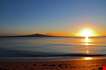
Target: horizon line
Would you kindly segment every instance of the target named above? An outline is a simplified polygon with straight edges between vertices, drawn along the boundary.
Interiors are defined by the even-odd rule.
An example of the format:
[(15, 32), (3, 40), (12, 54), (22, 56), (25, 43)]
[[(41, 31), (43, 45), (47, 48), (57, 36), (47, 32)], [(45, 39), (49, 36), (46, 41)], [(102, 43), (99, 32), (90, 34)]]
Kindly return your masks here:
[[(35, 36), (36, 38), (37, 36), (36, 35), (40, 36), (41, 34), (43, 38), (44, 35), (45, 36), (52, 37), (86, 37), (84, 36), (79, 36), (69, 35), (71, 36), (67, 35), (69, 36), (65, 35), (60, 36), (62, 35), (52, 35), (41, 33), (36, 33), (34, 34), (30, 34), (22, 35), (0, 35), (0, 37), (19, 37), (24, 36), (22, 37), (27, 36), (33, 36), (34, 37), (35, 34)], [(89, 36), (89, 38), (92, 37), (106, 37), (106, 35), (101, 35), (97, 36)]]

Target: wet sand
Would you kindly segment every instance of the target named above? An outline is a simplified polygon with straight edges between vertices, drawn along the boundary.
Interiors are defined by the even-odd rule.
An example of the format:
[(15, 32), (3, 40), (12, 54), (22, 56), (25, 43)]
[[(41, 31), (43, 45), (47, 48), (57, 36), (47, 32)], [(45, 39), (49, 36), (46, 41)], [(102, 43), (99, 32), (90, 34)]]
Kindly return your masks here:
[(67, 58), (43, 58), (45, 59), (41, 58), (33, 58), (29, 59), (31, 58), (25, 59), (27, 58), (23, 59), (19, 58), (15, 59), (7, 59), (7, 60), (5, 59), (1, 59), (0, 62), (0, 70), (103, 70), (103, 66), (105, 66), (106, 68), (106, 57), (85, 57), (77, 58), (69, 59), (69, 57)]

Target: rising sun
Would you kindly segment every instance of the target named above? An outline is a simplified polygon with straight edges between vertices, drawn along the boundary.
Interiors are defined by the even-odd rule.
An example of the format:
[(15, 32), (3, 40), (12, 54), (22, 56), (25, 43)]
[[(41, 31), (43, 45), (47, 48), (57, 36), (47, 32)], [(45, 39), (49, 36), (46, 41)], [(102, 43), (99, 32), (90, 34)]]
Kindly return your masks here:
[(81, 30), (79, 34), (80, 36), (87, 37), (96, 36), (95, 31), (91, 30), (93, 29), (87, 28), (85, 28)]

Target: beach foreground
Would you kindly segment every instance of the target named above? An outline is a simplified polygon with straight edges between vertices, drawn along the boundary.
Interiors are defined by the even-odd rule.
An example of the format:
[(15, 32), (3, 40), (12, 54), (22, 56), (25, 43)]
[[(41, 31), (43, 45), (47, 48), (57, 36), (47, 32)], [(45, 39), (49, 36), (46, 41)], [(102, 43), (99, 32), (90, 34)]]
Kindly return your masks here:
[(40, 58), (33, 58), (29, 59), (31, 58), (25, 59), (18, 58), (16, 59), (6, 59), (8, 60), (3, 59), (5, 60), (1, 59), (0, 62), (0, 70), (105, 70), (104, 67), (106, 67), (106, 58), (104, 57), (85, 57), (77, 58), (69, 59), (69, 56), (68, 58), (64, 59), (66, 58), (56, 58), (58, 59), (54, 58), (49, 58), (45, 59), (44, 57), (44, 59)]

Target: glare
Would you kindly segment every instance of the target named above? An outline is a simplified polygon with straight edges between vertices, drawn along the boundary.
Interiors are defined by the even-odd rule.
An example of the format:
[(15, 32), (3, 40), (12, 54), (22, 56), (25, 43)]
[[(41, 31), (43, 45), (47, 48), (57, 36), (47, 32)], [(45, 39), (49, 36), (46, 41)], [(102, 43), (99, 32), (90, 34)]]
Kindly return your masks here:
[(84, 41), (86, 44), (92, 41), (91, 40), (89, 37), (85, 37), (84, 40)]
[(88, 37), (96, 35), (95, 34), (93, 30), (89, 28), (84, 28), (86, 29), (81, 30), (80, 35), (81, 36), (88, 38)]
[(91, 52), (88, 50), (86, 50), (86, 54), (89, 54)]
[(94, 58), (90, 57), (84, 57), (81, 59), (88, 60), (92, 60)]

